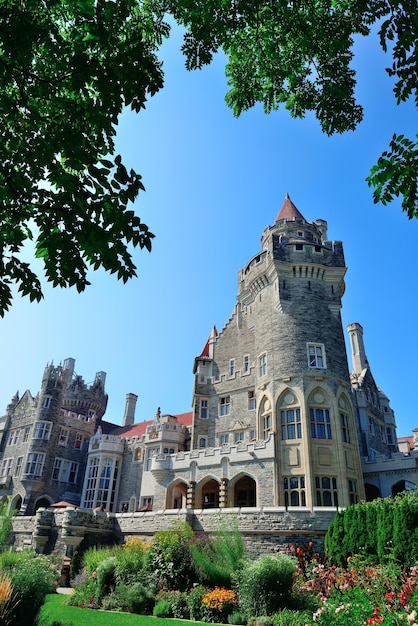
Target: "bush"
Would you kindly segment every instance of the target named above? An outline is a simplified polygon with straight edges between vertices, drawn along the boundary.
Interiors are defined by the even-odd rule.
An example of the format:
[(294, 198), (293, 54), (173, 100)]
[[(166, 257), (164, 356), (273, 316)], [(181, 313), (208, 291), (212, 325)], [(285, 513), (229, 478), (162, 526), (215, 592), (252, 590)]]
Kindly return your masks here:
[(83, 567), (87, 575), (91, 575), (95, 570), (96, 572), (100, 563), (107, 558), (113, 556), (114, 550), (108, 546), (94, 546), (85, 552), (83, 556)]
[(146, 559), (146, 554), (150, 546), (140, 539), (128, 539), (125, 544), (115, 549), (114, 555), (116, 559), (116, 578), (117, 582), (129, 585), (138, 582), (144, 582), (146, 579), (145, 567)]
[(271, 615), (286, 606), (286, 601), (290, 595), (296, 569), (295, 560), (286, 555), (278, 554), (274, 556), (263, 556), (255, 561), (246, 561), (237, 578), (237, 587), (240, 607), (246, 615), (260, 616), (265, 615)]
[(229, 526), (224, 519), (219, 519), (216, 528), (213, 534), (208, 538), (201, 538), (191, 543), (190, 548), (194, 563), (194, 566), (200, 582), (205, 585), (212, 586), (220, 585), (231, 589), (233, 577), (240, 567), (245, 554), (245, 548), (242, 536), (238, 528), (235, 520), (232, 520), (228, 517)]
[(158, 594), (157, 599), (159, 601), (163, 600), (168, 602), (169, 608), (169, 616), (173, 618), (180, 619), (189, 619), (190, 614), (190, 610), (188, 604), (188, 592), (181, 592), (172, 590), (174, 591), (163, 591)]
[(115, 605), (122, 611), (145, 615), (151, 615), (154, 607), (155, 600), (153, 594), (139, 583), (134, 583), (133, 585), (129, 586), (121, 584), (117, 586), (113, 594)]
[(188, 524), (179, 524), (173, 530), (161, 531), (157, 532), (154, 537), (150, 548), (147, 553), (146, 564), (148, 579), (160, 590), (174, 590), (184, 591), (190, 588), (194, 582), (195, 578), (195, 573), (192, 559), (189, 548), (190, 542), (193, 536), (193, 532)]
[(233, 626), (242, 626), (246, 624), (247, 624), (247, 619), (245, 615), (244, 614), (237, 611), (234, 611), (228, 615), (227, 620), (228, 624), (232, 625)]
[(187, 597), (187, 601), (189, 609), (190, 615), (190, 619), (196, 621), (203, 621), (203, 609), (202, 600), (204, 596), (209, 590), (205, 587), (201, 586), (197, 586), (191, 589)]
[(235, 592), (224, 588), (216, 587), (216, 588), (206, 593), (202, 598), (202, 610), (205, 620), (214, 623), (223, 623), (227, 622), (228, 615), (236, 608), (237, 602), (237, 596)]
[(0, 554), (0, 570), (10, 578), (17, 602), (13, 610), (13, 626), (25, 626), (32, 623), (44, 601), (46, 595), (55, 591), (59, 574), (56, 561), (52, 558), (36, 554), (34, 550), (24, 550), (20, 552), (5, 552)]
[(116, 558), (112, 556), (105, 559), (99, 563), (96, 573), (96, 582), (97, 580), (95, 599), (100, 604), (103, 598), (114, 590), (116, 583), (115, 578)]
[(168, 618), (172, 617), (169, 600), (165, 599), (162, 599), (158, 601), (153, 610), (153, 616), (161, 618)]

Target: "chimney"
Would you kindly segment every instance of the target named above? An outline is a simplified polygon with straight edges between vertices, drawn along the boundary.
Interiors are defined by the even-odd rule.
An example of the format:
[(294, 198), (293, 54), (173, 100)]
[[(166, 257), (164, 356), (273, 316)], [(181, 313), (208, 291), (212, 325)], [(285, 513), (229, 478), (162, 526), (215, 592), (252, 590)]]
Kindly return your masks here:
[(123, 426), (128, 426), (134, 424), (135, 410), (138, 396), (132, 393), (128, 393), (126, 396), (126, 400), (125, 411), (123, 419)]
[(352, 353), (352, 364), (354, 373), (359, 374), (366, 368), (368, 367), (368, 363), (365, 351), (363, 339), (363, 327), (358, 323), (353, 323), (348, 325), (347, 329), (349, 334)]

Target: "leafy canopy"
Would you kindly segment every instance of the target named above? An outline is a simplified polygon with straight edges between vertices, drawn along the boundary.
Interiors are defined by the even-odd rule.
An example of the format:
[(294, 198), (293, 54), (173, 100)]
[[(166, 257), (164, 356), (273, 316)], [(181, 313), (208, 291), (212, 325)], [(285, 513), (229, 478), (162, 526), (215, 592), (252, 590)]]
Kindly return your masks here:
[(114, 156), (114, 139), (119, 114), (126, 105), (137, 111), (144, 107), (147, 97), (156, 93), (163, 85), (163, 73), (155, 52), (169, 28), (149, 7), (134, 0), (25, 0), (2, 0), (0, 7), (0, 114), (2, 122), (2, 141), (0, 145), (0, 314), (4, 314), (11, 302), (11, 283), (16, 283), (21, 294), (39, 301), (42, 296), (40, 280), (18, 254), (26, 240), (36, 238), (36, 256), (44, 262), (46, 278), (55, 286), (75, 286), (81, 292), (88, 284), (87, 267), (103, 268), (126, 281), (137, 272), (127, 245), (150, 249), (153, 235), (128, 206), (144, 188), (140, 176), (132, 170), (127, 171), (120, 156)]
[[(87, 268), (105, 269), (125, 281), (137, 274), (129, 249), (138, 247), (150, 250), (153, 235), (130, 207), (143, 187), (140, 174), (126, 169), (120, 156), (115, 154), (114, 138), (120, 113), (126, 105), (139, 112), (150, 97), (163, 87), (163, 74), (157, 51), (170, 30), (163, 18), (169, 13), (185, 30), (183, 50), (187, 69), (197, 69), (208, 63), (220, 49), (228, 56), (226, 69), (230, 90), (225, 97), (235, 116), (262, 102), (266, 114), (284, 106), (292, 116), (302, 118), (309, 110), (315, 113), (324, 133), (330, 135), (356, 129), (364, 114), (355, 96), (355, 71), (351, 68), (354, 35), (368, 35), (372, 25), (378, 22), (380, 45), (392, 54), (393, 64), (386, 70), (394, 80), (394, 94), (398, 104), (414, 96), (417, 103), (417, 45), (418, 13), (415, 0), (25, 0), (2, 0), (0, 4), (0, 110), (3, 140), (0, 146), (0, 315), (4, 315), (11, 303), (13, 283), (22, 294), (39, 301), (42, 297), (41, 281), (20, 256), (26, 240), (34, 240), (36, 257), (43, 261), (46, 278), (55, 286), (75, 286), (80, 292), (88, 285)], [(418, 172), (418, 141), (394, 134), (389, 146), (372, 169), (367, 181), (374, 189), (374, 202), (390, 203), (394, 196), (403, 196), (402, 206), (410, 218), (418, 216), (417, 182)]]
[[(379, 24), (378, 38), (383, 51), (392, 53), (393, 64), (385, 70), (394, 80), (393, 92), (398, 105), (413, 96), (417, 105), (418, 63), (418, 11), (415, 0), (210, 0), (174, 1), (168, 3), (177, 20), (186, 27), (183, 49), (188, 69), (199, 68), (210, 62), (214, 54), (221, 48), (228, 57), (226, 72), (230, 89), (225, 100), (236, 116), (261, 102), (267, 114), (283, 105), (294, 118), (303, 118), (308, 111), (314, 112), (324, 133), (328, 135), (354, 130), (363, 118), (363, 108), (355, 99), (355, 72), (350, 66), (353, 56), (353, 36), (369, 35), (372, 24)], [(386, 204), (396, 196), (403, 196), (402, 206), (410, 218), (418, 216), (418, 135), (413, 139), (394, 134), (389, 146), (372, 169), (367, 179), (369, 186), (374, 186), (374, 201)]]

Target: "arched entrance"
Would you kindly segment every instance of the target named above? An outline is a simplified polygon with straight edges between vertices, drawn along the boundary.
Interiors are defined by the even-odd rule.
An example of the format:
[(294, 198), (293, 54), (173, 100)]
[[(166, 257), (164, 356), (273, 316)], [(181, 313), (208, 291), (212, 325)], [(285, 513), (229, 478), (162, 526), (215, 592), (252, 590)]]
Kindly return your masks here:
[(52, 504), (52, 500), (47, 496), (43, 496), (43, 497), (38, 498), (35, 503), (34, 509), (35, 513), (39, 508), (47, 508)]
[(22, 504), (22, 498), (18, 493), (11, 501), (10, 506), (10, 510), (15, 510), (20, 511)]
[(381, 497), (381, 495), (380, 491), (378, 487), (374, 485), (366, 483), (365, 486), (365, 491), (366, 501), (370, 502), (371, 501), (373, 500)]
[(219, 508), (219, 483), (215, 479), (211, 479), (205, 483), (202, 487), (201, 492), (201, 509)]
[(410, 481), (400, 480), (392, 486), (392, 496), (396, 496), (397, 494), (402, 492), (405, 491), (415, 490), (416, 489), (416, 485)]
[(167, 487), (166, 508), (171, 509), (181, 509), (186, 508), (187, 494), (187, 484), (182, 481), (178, 481)]
[(235, 483), (234, 488), (234, 496), (233, 494), (234, 507), (256, 507), (256, 482), (249, 476), (244, 476)]

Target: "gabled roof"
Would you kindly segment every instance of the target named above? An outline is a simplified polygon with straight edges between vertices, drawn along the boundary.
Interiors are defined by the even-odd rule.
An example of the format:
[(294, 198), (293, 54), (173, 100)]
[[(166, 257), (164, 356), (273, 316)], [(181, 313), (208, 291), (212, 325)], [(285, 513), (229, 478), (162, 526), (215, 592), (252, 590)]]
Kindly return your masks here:
[[(154, 419), (131, 425), (125, 426), (115, 426), (114, 424), (112, 429), (108, 430), (106, 434), (109, 434), (129, 439), (136, 437), (140, 438), (146, 433), (146, 429), (154, 423)], [(174, 415), (178, 423), (185, 426), (191, 426), (192, 424), (193, 413), (190, 412)]]
[(292, 221), (295, 219), (301, 219), (306, 221), (304, 217), (297, 208), (294, 204), (290, 198), (287, 192), (286, 196), (283, 204), (276, 218), (275, 222), (284, 219), (288, 221)]

